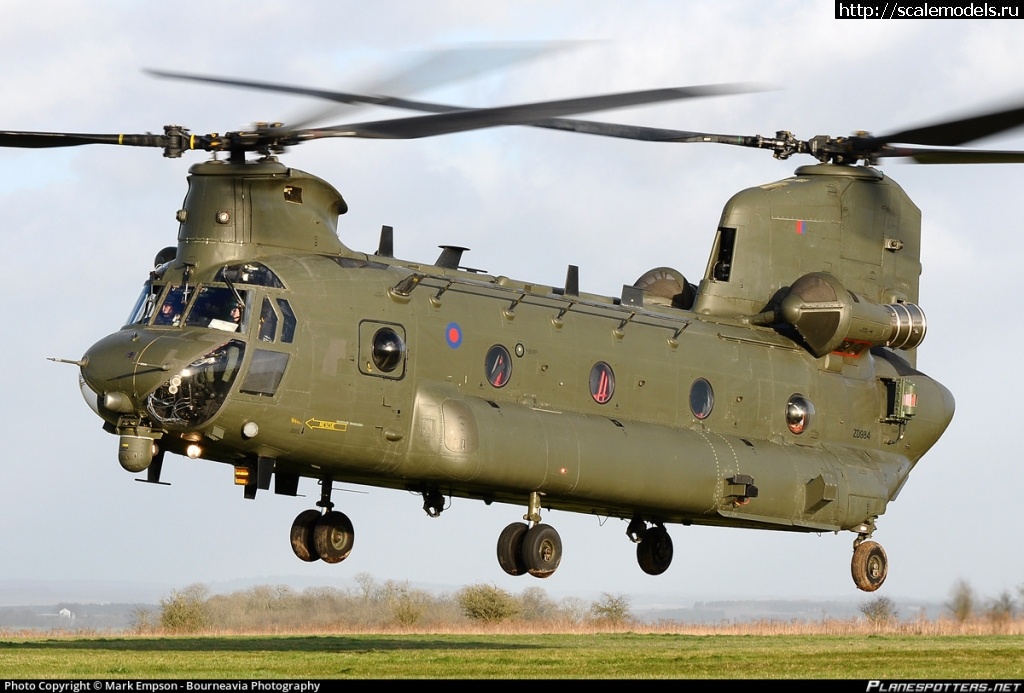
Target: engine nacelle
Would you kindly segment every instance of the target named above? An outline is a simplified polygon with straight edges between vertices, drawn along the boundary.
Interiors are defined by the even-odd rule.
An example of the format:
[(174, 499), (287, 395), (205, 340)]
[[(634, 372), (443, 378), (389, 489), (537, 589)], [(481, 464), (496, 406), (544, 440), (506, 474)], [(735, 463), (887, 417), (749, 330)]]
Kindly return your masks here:
[(923, 341), (927, 328), (925, 315), (918, 305), (909, 303), (880, 304), (848, 291), (836, 277), (826, 273), (811, 273), (801, 277), (793, 283), (782, 300), (777, 315), (785, 322), (797, 330), (815, 356), (820, 357), (832, 352), (855, 355), (870, 347), (881, 346), (907, 350), (916, 348)]

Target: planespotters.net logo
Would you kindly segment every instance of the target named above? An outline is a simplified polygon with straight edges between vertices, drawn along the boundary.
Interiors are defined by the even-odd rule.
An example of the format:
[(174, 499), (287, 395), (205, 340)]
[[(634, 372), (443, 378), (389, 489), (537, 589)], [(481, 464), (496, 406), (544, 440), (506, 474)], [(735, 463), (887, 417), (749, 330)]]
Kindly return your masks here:
[(1021, 691), (1021, 682), (991, 681), (957, 682), (925, 681), (919, 682), (897, 681), (889, 682), (877, 680), (867, 682), (866, 693), (1013, 693)]

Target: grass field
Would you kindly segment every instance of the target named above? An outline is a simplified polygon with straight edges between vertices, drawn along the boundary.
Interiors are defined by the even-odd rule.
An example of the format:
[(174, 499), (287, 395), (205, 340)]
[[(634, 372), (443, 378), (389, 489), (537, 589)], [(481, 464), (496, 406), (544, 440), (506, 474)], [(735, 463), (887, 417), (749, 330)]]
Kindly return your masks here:
[(1024, 679), (1024, 635), (690, 635), (647, 633), (590, 633), (586, 634), (369, 634), (304, 636), (96, 637), (47, 636), (0, 638), (0, 679), (37, 678), (103, 679), (110, 678), (142, 679), (223, 678), (233, 679), (314, 678), (681, 678)]

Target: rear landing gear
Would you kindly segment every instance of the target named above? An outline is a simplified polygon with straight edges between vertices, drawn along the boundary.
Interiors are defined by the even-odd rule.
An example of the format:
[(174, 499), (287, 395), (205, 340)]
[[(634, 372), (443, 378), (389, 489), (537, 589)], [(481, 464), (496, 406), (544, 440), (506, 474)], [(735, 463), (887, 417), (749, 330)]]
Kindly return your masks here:
[(673, 557), (673, 546), (671, 538), (665, 528), (659, 525), (650, 528), (645, 531), (640, 542), (637, 546), (637, 561), (642, 570), (649, 575), (659, 575), (665, 572), (670, 565)]
[(538, 578), (546, 578), (552, 575), (560, 564), (562, 549), (560, 537), (553, 527), (540, 523), (540, 508), (539, 495), (531, 492), (528, 513), (524, 519), (534, 523), (532, 527), (524, 522), (518, 522), (508, 525), (499, 536), (497, 544), (497, 558), (500, 566), (507, 574), (515, 576), (527, 573)]
[(659, 522), (648, 528), (645, 521), (638, 517), (634, 517), (627, 528), (626, 532), (630, 539), (637, 544), (636, 552), (638, 564), (643, 571), (650, 575), (659, 575), (665, 572), (670, 565), (673, 557), (673, 546), (671, 538), (663, 525)]
[(354, 544), (354, 528), (349, 518), (343, 513), (333, 510), (333, 504), (330, 500), (332, 486), (329, 478), (321, 482), (321, 500), (316, 504), (327, 511), (322, 514), (320, 510), (307, 510), (299, 514), (293, 522), (290, 533), (291, 546), (296, 556), (303, 561), (310, 562), (322, 560), (328, 563), (339, 563), (349, 556)]
[(525, 574), (527, 569), (522, 550), (523, 538), (530, 527), (524, 522), (516, 522), (507, 526), (499, 536), (497, 544), (497, 558), (500, 566), (508, 574), (514, 576)]
[(887, 576), (888, 563), (886, 554), (881, 545), (873, 541), (865, 541), (860, 536), (855, 544), (851, 567), (852, 577), (857, 587), (861, 590), (867, 592), (872, 592), (880, 588)]
[(528, 572), (536, 578), (547, 578), (555, 572), (561, 560), (562, 548), (560, 537), (553, 527), (543, 524), (538, 524), (528, 530), (523, 537), (522, 546), (522, 556)]

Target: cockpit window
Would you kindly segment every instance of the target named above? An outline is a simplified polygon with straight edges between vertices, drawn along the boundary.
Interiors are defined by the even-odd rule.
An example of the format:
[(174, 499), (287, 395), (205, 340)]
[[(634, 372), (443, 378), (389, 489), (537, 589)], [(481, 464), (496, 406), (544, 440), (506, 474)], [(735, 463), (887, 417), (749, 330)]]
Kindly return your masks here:
[(249, 300), (247, 291), (235, 291), (227, 287), (205, 286), (200, 288), (186, 318), (185, 325), (192, 327), (206, 327), (230, 332), (245, 331), (248, 321), (248, 306)]
[(141, 293), (134, 306), (126, 324), (137, 324), (147, 322), (152, 315), (159, 296), (164, 286), (158, 285), (154, 286), (151, 282), (146, 282)]
[(168, 292), (153, 322), (154, 325), (165, 326), (179, 326), (181, 323), (181, 318), (184, 313), (187, 296), (183, 287), (171, 287)]
[(227, 266), (220, 269), (215, 277), (215, 281), (227, 283), (246, 284), (264, 286), (274, 288), (285, 288), (276, 274), (266, 266), (257, 262)]

